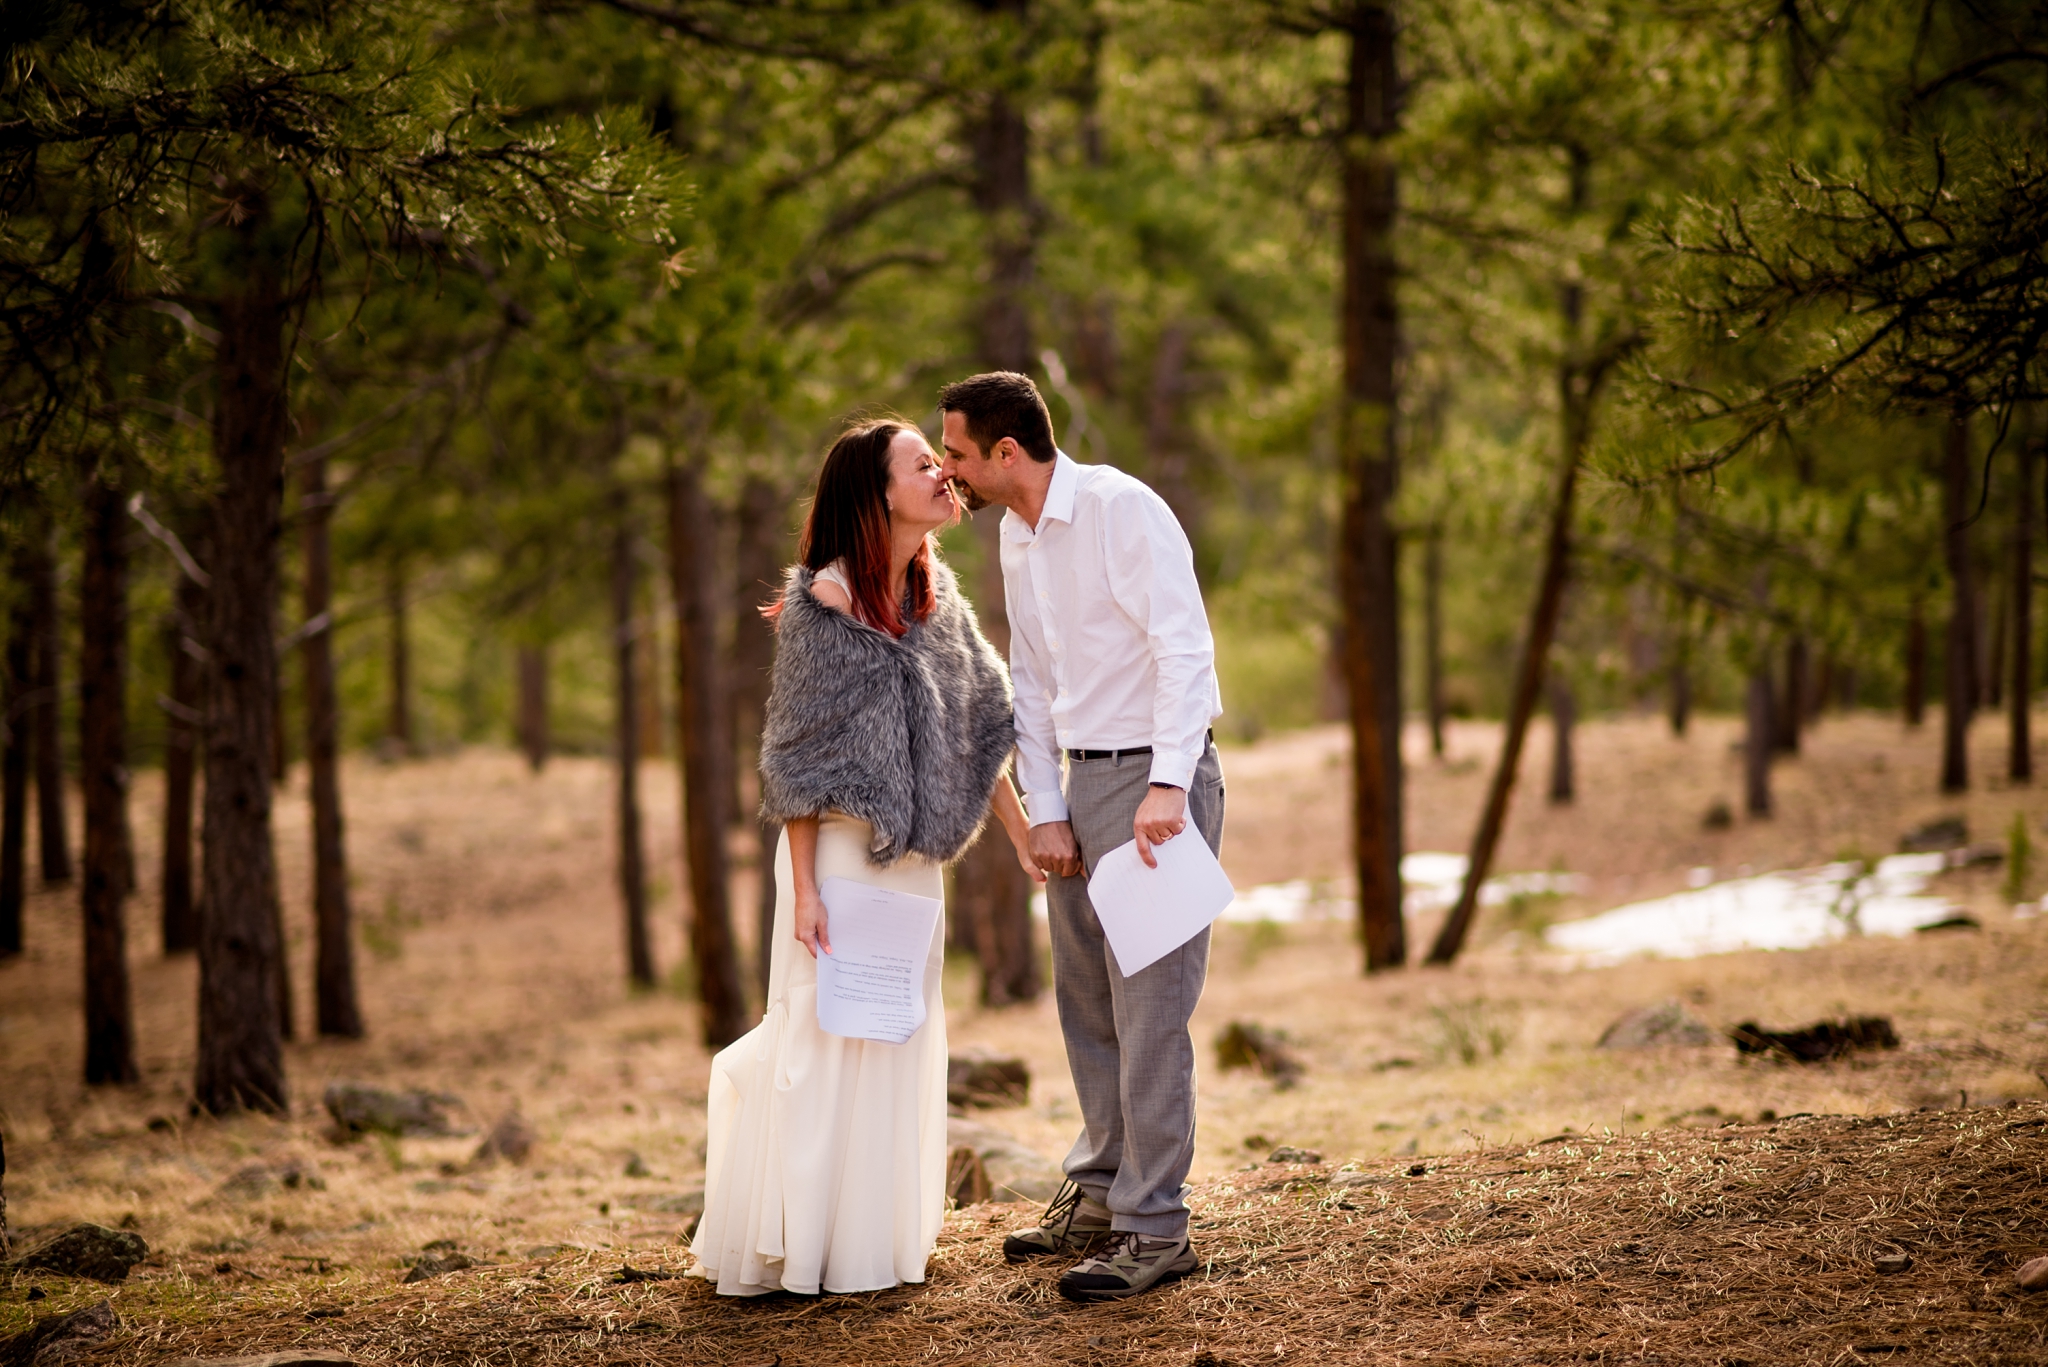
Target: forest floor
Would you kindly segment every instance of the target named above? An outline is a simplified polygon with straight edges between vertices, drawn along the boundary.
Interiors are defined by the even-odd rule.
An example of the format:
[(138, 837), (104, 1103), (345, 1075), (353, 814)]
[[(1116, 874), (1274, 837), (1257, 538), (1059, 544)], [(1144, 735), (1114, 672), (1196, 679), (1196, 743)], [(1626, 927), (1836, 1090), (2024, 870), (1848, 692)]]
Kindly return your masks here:
[[(321, 1342), (370, 1362), (1127, 1362), (1236, 1363), (1341, 1360), (1775, 1362), (2048, 1361), (2048, 1296), (2020, 1297), (2007, 1269), (2048, 1249), (2048, 917), (2014, 918), (1994, 867), (1944, 874), (1933, 890), (1981, 920), (1982, 929), (1812, 948), (1570, 971), (1530, 946), (1540, 924), (1680, 889), (1700, 866), (1726, 876), (1894, 850), (1901, 833), (1939, 815), (1964, 815), (1976, 840), (2001, 840), (2017, 812), (2041, 840), (2043, 798), (1980, 776), (2002, 772), (2003, 725), (1975, 727), (1976, 790), (1956, 800), (1934, 794), (1937, 722), (1910, 734), (1888, 716), (1829, 717), (1776, 772), (1777, 816), (1714, 831), (1701, 818), (1718, 798), (1741, 810), (1735, 723), (1705, 717), (1680, 741), (1650, 717), (1604, 720), (1579, 729), (1579, 801), (1561, 809), (1542, 802), (1547, 745), (1532, 746), (1500, 868), (1569, 870), (1586, 880), (1572, 899), (1492, 909), (1456, 967), (1363, 978), (1346, 924), (1224, 925), (1195, 1027), (1204, 1072), (1195, 1200), (1204, 1270), (1182, 1286), (1122, 1307), (1070, 1308), (1050, 1294), (1054, 1269), (1005, 1269), (998, 1236), (1037, 1213), (1019, 1204), (955, 1211), (924, 1286), (867, 1296), (732, 1305), (693, 1281), (614, 1282), (620, 1266), (675, 1271), (686, 1265), (675, 1198), (700, 1180), (707, 1057), (679, 993), (626, 991), (610, 870), (609, 769), (598, 759), (559, 758), (538, 775), (488, 749), (392, 765), (352, 758), (345, 775), (367, 1041), (309, 1040), (304, 773), (280, 793), (278, 824), (301, 1039), (289, 1048), (290, 1117), (190, 1118), (195, 965), (158, 953), (153, 895), (130, 905), (141, 1085), (82, 1088), (76, 894), (35, 894), (26, 956), (0, 966), (0, 1097), (10, 1221), (21, 1244), (78, 1219), (139, 1228), (154, 1252), (112, 1296), (127, 1330), (91, 1357), (125, 1363)], [(1229, 750), (1225, 861), (1239, 887), (1297, 878), (1344, 885), (1344, 737), (1318, 729)], [(1777, 1029), (1850, 1013), (1891, 1016), (1901, 1048), (1814, 1067), (1745, 1061), (1728, 1045), (1622, 1053), (1592, 1047), (1615, 1015), (1674, 996), (1718, 1028), (1753, 1019)], [(951, 1042), (1025, 1057), (1034, 1073), (1029, 1104), (976, 1116), (1057, 1156), (1078, 1123), (1050, 1002), (992, 1012), (974, 1006), (971, 964), (947, 978)], [(1457, 725), (1444, 761), (1410, 736), (1409, 847), (1462, 850), (1499, 729)], [(454, 1093), (467, 1135), (333, 1142), (319, 1096), (339, 1079)], [(646, 781), (661, 963), (681, 958), (673, 771), (656, 763)], [(1232, 1019), (1284, 1030), (1308, 1071), (1294, 1088), (1213, 1067), (1208, 1043)], [(91, 1285), (23, 1274), (0, 1282), (0, 1335), (108, 1293)], [(540, 1137), (526, 1164), (473, 1165), (478, 1132), (515, 1107)], [(490, 1265), (401, 1286), (406, 1266), (439, 1239)], [(155, 886), (153, 775), (135, 792), (143, 887)], [(1260, 1161), (1280, 1143), (1321, 1150), (1326, 1164), (1279, 1168)], [(1869, 1259), (1893, 1248), (1913, 1254), (1912, 1271), (1880, 1278)], [(1412, 955), (1434, 929), (1418, 917)]]

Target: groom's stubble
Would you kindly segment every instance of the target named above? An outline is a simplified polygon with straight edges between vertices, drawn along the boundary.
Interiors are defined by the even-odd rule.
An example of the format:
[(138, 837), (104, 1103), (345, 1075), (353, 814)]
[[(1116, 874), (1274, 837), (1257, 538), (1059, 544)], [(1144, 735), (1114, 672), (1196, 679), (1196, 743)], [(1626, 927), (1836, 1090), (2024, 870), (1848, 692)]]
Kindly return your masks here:
[(964, 479), (957, 477), (951, 481), (955, 493), (968, 513), (977, 512), (990, 506), (992, 501), (983, 495)]

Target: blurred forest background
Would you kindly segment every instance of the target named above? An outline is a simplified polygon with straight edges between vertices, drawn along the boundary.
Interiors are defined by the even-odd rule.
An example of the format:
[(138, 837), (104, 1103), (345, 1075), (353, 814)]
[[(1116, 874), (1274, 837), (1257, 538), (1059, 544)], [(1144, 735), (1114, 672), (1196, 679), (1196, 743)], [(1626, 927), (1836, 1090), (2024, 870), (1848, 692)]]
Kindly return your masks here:
[[(1972, 713), (2010, 713), (2009, 781), (2028, 778), (2042, 335), (2048, 330), (2048, 13), (2029, 0), (1408, 0), (1396, 5), (1300, 0), (563, 0), (466, 6), (428, 0), (26, 0), (8, 5), (0, 96), (0, 369), (7, 574), (0, 956), (20, 949), (24, 887), (75, 878), (84, 904), (88, 1081), (135, 1077), (123, 906), (161, 907), (161, 949), (201, 958), (197, 1102), (212, 1111), (284, 1106), (289, 993), (322, 1034), (361, 1034), (338, 753), (369, 750), (394, 763), (481, 743), (614, 758), (624, 974), (650, 984), (676, 967), (653, 960), (637, 760), (679, 760), (690, 987), (712, 1044), (751, 1021), (731, 866), (757, 851), (749, 774), (774, 641), (755, 613), (789, 559), (817, 457), (852, 412), (886, 406), (928, 423), (939, 384), (987, 367), (1027, 370), (1048, 394), (1064, 450), (1150, 481), (1189, 531), (1216, 632), (1229, 740), (1339, 719), (1352, 727), (1350, 794), (1363, 968), (1416, 961), (1400, 920), (1401, 718), (1504, 717), (1508, 752), (1479, 811), (1463, 900), (1427, 955), (1456, 955), (1504, 819), (1524, 733), (1618, 710), (1744, 716), (1745, 821), (1771, 814), (1771, 764), (1825, 708), (1876, 708), (1947, 729), (1927, 790), (1968, 788)], [(1037, 994), (1023, 884), (998, 850), (956, 872), (954, 935), (981, 960), (986, 1003)], [(270, 785), (301, 762), (308, 774), (318, 966), (310, 984), (284, 976)], [(945, 540), (999, 643), (1005, 633), (987, 515)], [(134, 828), (128, 776), (163, 768), (162, 830)], [(1557, 743), (1549, 796), (1600, 782)], [(162, 841), (162, 888), (135, 889), (135, 846)], [(83, 791), (81, 864), (59, 798), (66, 781)]]

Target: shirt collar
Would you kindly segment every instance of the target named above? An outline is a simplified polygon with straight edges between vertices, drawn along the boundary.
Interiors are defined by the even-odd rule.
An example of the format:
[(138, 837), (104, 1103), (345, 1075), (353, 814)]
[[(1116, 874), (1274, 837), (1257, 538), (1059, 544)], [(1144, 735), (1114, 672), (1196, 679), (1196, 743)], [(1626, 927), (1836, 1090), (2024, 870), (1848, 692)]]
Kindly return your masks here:
[(1037, 528), (1032, 528), (1013, 510), (1006, 511), (1001, 525), (1005, 535), (1012, 541), (1027, 543), (1043, 532), (1049, 519), (1071, 524), (1080, 466), (1063, 451), (1056, 451), (1053, 473)]

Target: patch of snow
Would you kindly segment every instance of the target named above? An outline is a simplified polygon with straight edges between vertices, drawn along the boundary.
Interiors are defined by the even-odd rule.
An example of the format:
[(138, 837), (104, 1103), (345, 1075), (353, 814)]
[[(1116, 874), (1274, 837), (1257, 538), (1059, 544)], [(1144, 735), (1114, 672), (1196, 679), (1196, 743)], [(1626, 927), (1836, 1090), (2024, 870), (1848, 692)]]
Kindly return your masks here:
[(1689, 958), (1748, 949), (1800, 949), (1859, 934), (1903, 936), (1949, 915), (1947, 903), (1924, 892), (1931, 878), (1945, 866), (1944, 854), (1891, 855), (1873, 868), (1843, 861), (1812, 869), (1775, 872), (1696, 887), (1690, 891), (1620, 907), (1597, 916), (1550, 927), (1545, 933), (1546, 946), (1567, 955), (1579, 966), (1607, 965), (1638, 957)]

